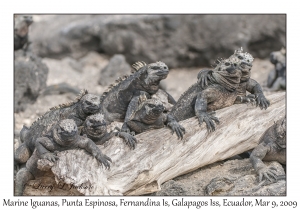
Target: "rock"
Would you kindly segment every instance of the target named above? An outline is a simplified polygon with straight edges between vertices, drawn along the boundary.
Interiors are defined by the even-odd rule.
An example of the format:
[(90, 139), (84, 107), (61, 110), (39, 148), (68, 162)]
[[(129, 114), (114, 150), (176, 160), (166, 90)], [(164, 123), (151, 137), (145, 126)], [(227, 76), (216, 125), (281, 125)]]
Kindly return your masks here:
[[(224, 162), (222, 161), (206, 166), (188, 174), (175, 178), (162, 184), (161, 191), (149, 195), (162, 196), (168, 195), (175, 196), (189, 195), (212, 196), (216, 195), (221, 196), (235, 195), (240, 196), (273, 196), (275, 195), (286, 196), (286, 182), (285, 178), (281, 179), (274, 183), (269, 181), (258, 183), (258, 177), (249, 159), (245, 159), (241, 160), (231, 160)], [(278, 170), (278, 175), (286, 176), (283, 168), (278, 162), (266, 162), (266, 164), (274, 167)]]
[(114, 55), (110, 60), (108, 64), (105, 68), (102, 69), (98, 83), (99, 85), (106, 86), (114, 83), (115, 80), (119, 77), (121, 77), (127, 74), (128, 76), (130, 73), (131, 68), (130, 66), (126, 61), (125, 57), (122, 55), (121, 55), (117, 54), (119, 55)]
[(247, 51), (253, 54), (254, 57), (265, 58), (269, 56), (270, 52), (275, 51), (286, 45), (285, 41), (286, 33), (286, 15), (53, 15), (44, 19), (39, 16), (34, 16), (36, 19), (31, 31), (32, 49), (41, 56), (60, 58), (70, 54), (75, 58), (83, 57), (88, 51), (96, 51), (112, 56), (115, 54), (123, 54), (126, 58), (127, 62), (131, 64), (137, 61), (154, 62), (160, 60), (164, 62), (170, 67), (184, 67), (210, 65), (218, 57), (228, 57), (237, 49), (242, 47)]
[(48, 69), (46, 65), (42, 63), (41, 59), (33, 54), (28, 54), (28, 52), (25, 56), (23, 50), (15, 51), (14, 70), (14, 79), (15, 77), (14, 86), (14, 104), (15, 112), (25, 111), (23, 110), (26, 108), (27, 104), (31, 104), (35, 102), (40, 93), (46, 86), (46, 82), (48, 73)]

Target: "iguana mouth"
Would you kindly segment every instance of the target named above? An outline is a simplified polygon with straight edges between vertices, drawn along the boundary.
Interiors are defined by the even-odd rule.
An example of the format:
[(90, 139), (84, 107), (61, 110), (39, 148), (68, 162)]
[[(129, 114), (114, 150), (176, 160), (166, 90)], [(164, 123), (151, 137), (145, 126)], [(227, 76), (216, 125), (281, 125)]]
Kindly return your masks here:
[(243, 62), (240, 64), (240, 67), (243, 69), (245, 69), (247, 66), (248, 68), (253, 66), (252, 65), (251, 63)]
[(160, 113), (164, 111), (164, 106), (158, 106), (152, 109), (153, 113), (157, 113), (155, 114)]

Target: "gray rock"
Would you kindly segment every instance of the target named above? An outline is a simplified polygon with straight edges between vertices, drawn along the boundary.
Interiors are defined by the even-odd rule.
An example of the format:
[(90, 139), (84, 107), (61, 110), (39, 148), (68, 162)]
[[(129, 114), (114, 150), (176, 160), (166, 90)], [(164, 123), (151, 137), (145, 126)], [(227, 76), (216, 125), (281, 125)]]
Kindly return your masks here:
[(218, 57), (227, 57), (240, 47), (253, 54), (254, 57), (264, 58), (268, 57), (271, 51), (279, 50), (283, 46), (285, 46), (286, 30), (286, 15), (54, 15), (44, 19), (37, 16), (40, 20), (35, 22), (31, 29), (31, 37), (33, 50), (41, 56), (54, 57), (62, 57), (67, 55), (71, 55), (75, 58), (81, 57), (89, 51), (97, 51), (111, 56), (115, 54), (121, 54), (125, 55), (127, 61), (131, 64), (137, 61), (144, 61), (148, 63), (160, 60), (164, 62), (170, 67), (182, 67), (210, 65)]
[(130, 73), (131, 68), (129, 64), (126, 61), (125, 57), (122, 55), (114, 55), (110, 60), (107, 66), (102, 69), (98, 83), (100, 85), (106, 86), (111, 84), (119, 77), (121, 77), (125, 75), (125, 74), (129, 75)]
[(26, 108), (27, 104), (31, 104), (35, 102), (40, 93), (46, 86), (46, 82), (48, 73), (48, 69), (46, 65), (42, 63), (40, 58), (30, 53), (24, 54), (23, 50), (15, 51), (14, 70), (14, 106), (15, 112), (25, 111), (23, 110)]
[(162, 190), (151, 195), (161, 196), (168, 195), (176, 196), (189, 195), (212, 196), (218, 195), (221, 196), (235, 195), (240, 196), (251, 196), (255, 195), (260, 196), (272, 196), (277, 195), (282, 196), (286, 195), (286, 186), (285, 173), (283, 168), (278, 162), (264, 162), (268, 165), (270, 165), (276, 168), (280, 177), (277, 182), (264, 181), (258, 184), (258, 177), (249, 160), (250, 159), (244, 159), (240, 160), (231, 160), (224, 162), (219, 162), (209, 165), (187, 174), (175, 178), (162, 184)]

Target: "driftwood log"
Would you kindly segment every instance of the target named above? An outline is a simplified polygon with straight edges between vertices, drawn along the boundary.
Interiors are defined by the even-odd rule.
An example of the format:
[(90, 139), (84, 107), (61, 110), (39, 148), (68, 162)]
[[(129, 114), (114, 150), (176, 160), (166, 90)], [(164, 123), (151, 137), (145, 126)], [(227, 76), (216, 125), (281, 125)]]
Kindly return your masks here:
[[(57, 182), (62, 182), (78, 187), (78, 191), (86, 195), (140, 195), (159, 191), (161, 184), (175, 177), (192, 171), (203, 166), (234, 156), (255, 147), (264, 131), (276, 121), (285, 115), (285, 92), (271, 94), (267, 96), (271, 103), (270, 107), (266, 110), (261, 110), (256, 106), (242, 104), (229, 107), (217, 111), (216, 114), (220, 121), (215, 132), (211, 133), (207, 132), (206, 125), (199, 126), (197, 118), (191, 118), (179, 123), (186, 128), (186, 133), (183, 140), (178, 140), (175, 134), (171, 135), (170, 129), (166, 128), (150, 131), (137, 135), (138, 143), (135, 150), (131, 150), (126, 146), (122, 140), (116, 137), (112, 139), (104, 146), (99, 146), (102, 151), (113, 160), (110, 170), (105, 170), (96, 160), (83, 150), (69, 150), (58, 153), (59, 160), (54, 163), (51, 168)], [(40, 161), (39, 167), (46, 168), (41, 163), (46, 161)]]

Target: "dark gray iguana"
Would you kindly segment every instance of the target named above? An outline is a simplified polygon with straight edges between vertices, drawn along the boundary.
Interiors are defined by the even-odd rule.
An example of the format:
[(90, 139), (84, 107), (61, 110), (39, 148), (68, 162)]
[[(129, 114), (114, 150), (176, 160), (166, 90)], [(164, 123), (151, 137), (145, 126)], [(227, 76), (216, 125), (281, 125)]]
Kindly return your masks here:
[(80, 94), (74, 101), (63, 104), (52, 108), (42, 116), (39, 118), (28, 128), (24, 126), (20, 133), (20, 138), (23, 143), (20, 146), (15, 153), (15, 161), (18, 163), (25, 163), (31, 155), (35, 148), (36, 139), (44, 135), (50, 131), (57, 123), (63, 119), (73, 119), (76, 123), (77, 126), (81, 126), (85, 120), (87, 116), (99, 112), (100, 108), (100, 97), (92, 94), (88, 94), (87, 90), (83, 90)]
[[(125, 132), (130, 132), (127, 123), (132, 116), (135, 111), (138, 107), (139, 97), (143, 91), (147, 93), (151, 96), (156, 93), (159, 89), (159, 85), (160, 81), (166, 78), (169, 72), (168, 66), (164, 63), (159, 61), (155, 63), (147, 64), (143, 62), (138, 62), (133, 65), (135, 71), (129, 76), (125, 76), (117, 80), (115, 85), (111, 85), (108, 91), (103, 94), (101, 98), (101, 111), (105, 117), (105, 121), (109, 124), (114, 121), (120, 121), (124, 122), (121, 130)], [(174, 104), (176, 103), (172, 96), (167, 93), (169, 103)]]
[(93, 115), (88, 116), (83, 124), (84, 125), (79, 128), (80, 129), (80, 133), (81, 135), (85, 135), (90, 139), (94, 141), (96, 145), (101, 145), (103, 144), (110, 139), (115, 136), (117, 136), (125, 140), (128, 145), (133, 148), (136, 146), (131, 142), (136, 142), (136, 139), (131, 135), (125, 132), (121, 132), (119, 128), (114, 128), (118, 131), (115, 131), (107, 132), (107, 126), (104, 118), (104, 114), (98, 113)]
[(111, 167), (109, 163), (113, 161), (101, 152), (101, 151), (93, 141), (88, 138), (84, 136), (79, 136), (78, 129), (76, 123), (73, 119), (64, 119), (57, 124), (46, 134), (36, 139), (35, 145), (36, 150), (26, 163), (26, 167), (19, 170), (16, 176), (15, 189), (15, 195), (22, 195), (23, 193), (24, 185), (30, 180), (34, 179), (35, 175), (40, 171), (37, 167), (37, 161), (40, 159), (46, 159), (54, 163), (58, 158), (55, 153), (66, 150), (79, 148), (84, 149), (88, 152), (107, 168)]
[(271, 181), (271, 177), (277, 180), (276, 169), (271, 167), (267, 167), (262, 161), (277, 161), (282, 164), (286, 164), (286, 117), (284, 117), (276, 122), (276, 123), (266, 130), (264, 134), (261, 137), (259, 141), (259, 146), (255, 147), (250, 156), (250, 160), (255, 170), (259, 176), (259, 181), (260, 183), (264, 177), (270, 181)]
[(276, 51), (271, 53), (270, 56), (270, 60), (273, 65), (274, 63), (275, 69), (270, 72), (268, 76), (267, 85), (267, 87), (271, 88), (271, 90), (276, 91), (282, 89), (286, 89), (286, 51), (283, 47), (280, 51)]
[(153, 129), (158, 129), (164, 127), (164, 124), (167, 118), (167, 116), (164, 112), (165, 108), (162, 102), (162, 101), (157, 98), (149, 98), (150, 96), (145, 93), (140, 95), (138, 107), (131, 116), (131, 118), (127, 120), (127, 125), (130, 129), (130, 130), (135, 132), (136, 133), (141, 133), (148, 130)]
[(28, 35), (29, 27), (32, 23), (33, 21), (31, 16), (19, 15), (18, 14), (15, 18), (14, 31), (14, 50), (18, 50), (24, 48), (25, 48), (25, 52), (29, 44), (28, 39)]
[[(243, 52), (243, 51), (242, 47), (240, 50), (236, 50), (233, 55), (230, 56), (229, 59), (234, 58), (238, 59), (238, 69), (241, 70), (242, 74), (239, 87), (237, 88), (238, 94), (235, 104), (244, 103), (255, 103), (256, 101), (256, 106), (258, 106), (262, 109), (267, 109), (270, 104), (270, 102), (266, 99), (264, 95), (261, 87), (259, 83), (256, 81), (250, 78), (251, 74), (251, 70), (253, 59), (252, 55), (246, 52)], [(219, 67), (218, 65), (213, 69), (215, 70), (203, 70), (199, 72), (198, 76), (198, 80), (199, 84), (203, 87), (207, 86), (209, 78), (208, 75), (212, 73), (213, 71), (217, 71)], [(246, 91), (252, 93), (246, 96)], [(217, 61), (220, 62), (222, 61)]]
[(177, 136), (183, 138), (183, 134), (185, 133), (185, 129), (177, 122), (196, 116), (198, 118), (200, 125), (205, 121), (208, 131), (210, 132), (215, 130), (215, 126), (214, 122), (219, 123), (218, 118), (214, 116), (214, 112), (208, 114), (208, 112), (223, 108), (229, 106), (233, 105), (236, 98), (238, 94), (237, 89), (240, 83), (240, 80), (242, 75), (241, 71), (237, 68), (238, 60), (235, 58), (231, 58), (229, 59), (225, 59), (218, 63), (218, 71), (213, 71), (208, 75), (207, 86), (203, 88), (199, 82), (198, 82), (193, 85), (184, 93), (181, 96), (170, 112), (167, 116), (167, 122), (168, 126), (172, 128), (173, 133), (176, 132)]

